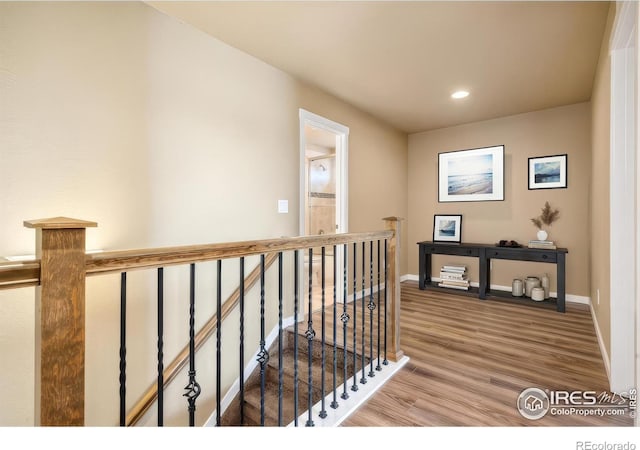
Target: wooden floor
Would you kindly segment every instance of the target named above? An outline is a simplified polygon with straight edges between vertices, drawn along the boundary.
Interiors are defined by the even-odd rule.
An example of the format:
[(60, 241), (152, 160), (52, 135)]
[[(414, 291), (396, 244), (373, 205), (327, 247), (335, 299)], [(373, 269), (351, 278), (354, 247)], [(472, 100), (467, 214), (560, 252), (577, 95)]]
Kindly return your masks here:
[(608, 390), (608, 382), (589, 310), (585, 305), (568, 304), (566, 314), (526, 306), (479, 300), (475, 298), (419, 290), (416, 282), (405, 282), (402, 286), (401, 325), (401, 347), (411, 359), (399, 372), (348, 419), (342, 426), (632, 426), (628, 413), (624, 417), (612, 416), (547, 415), (535, 421), (522, 417), (515, 406), (521, 390), (531, 387), (553, 390), (586, 390), (600, 393)]

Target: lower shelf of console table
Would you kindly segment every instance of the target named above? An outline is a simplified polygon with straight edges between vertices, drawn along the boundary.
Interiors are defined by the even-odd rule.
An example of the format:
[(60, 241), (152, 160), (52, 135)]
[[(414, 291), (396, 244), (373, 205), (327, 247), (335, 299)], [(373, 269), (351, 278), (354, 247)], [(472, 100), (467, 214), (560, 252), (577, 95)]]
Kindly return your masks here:
[[(509, 248), (483, 244), (467, 244), (445, 243), (425, 241), (419, 243), (419, 288), (475, 297), (485, 300), (500, 301), (541, 308), (554, 309), (560, 312), (565, 312), (565, 256), (568, 252), (566, 248), (550, 249)], [(529, 298), (512, 296), (511, 292), (499, 291), (490, 289), (490, 259), (515, 260), (556, 264), (557, 282), (557, 298), (552, 298), (542, 301), (535, 301)], [(479, 271), (480, 275), (479, 286), (464, 290), (442, 287), (431, 281), (431, 254), (453, 255), (479, 258)]]
[[(486, 294), (484, 300), (488, 300), (513, 304), (517, 304), (544, 309), (558, 310), (557, 299), (558, 298), (552, 297), (543, 301), (536, 301), (526, 297), (517, 297), (512, 295), (511, 292), (495, 290), (492, 290)], [(466, 290), (442, 287), (438, 286), (438, 282), (428, 282), (430, 283), (425, 283), (424, 290), (430, 290), (477, 298), (479, 297), (479, 288), (473, 286)]]

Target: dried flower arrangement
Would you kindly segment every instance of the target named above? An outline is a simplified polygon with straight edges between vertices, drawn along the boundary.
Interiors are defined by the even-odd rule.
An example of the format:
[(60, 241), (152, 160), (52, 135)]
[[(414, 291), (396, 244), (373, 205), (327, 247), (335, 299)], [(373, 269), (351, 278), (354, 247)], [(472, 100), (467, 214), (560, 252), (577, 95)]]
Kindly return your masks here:
[(548, 201), (546, 201), (541, 213), (538, 217), (531, 218), (532, 223), (539, 229), (542, 229), (544, 224), (545, 225), (549, 226), (559, 218), (560, 211), (556, 209), (552, 209)]

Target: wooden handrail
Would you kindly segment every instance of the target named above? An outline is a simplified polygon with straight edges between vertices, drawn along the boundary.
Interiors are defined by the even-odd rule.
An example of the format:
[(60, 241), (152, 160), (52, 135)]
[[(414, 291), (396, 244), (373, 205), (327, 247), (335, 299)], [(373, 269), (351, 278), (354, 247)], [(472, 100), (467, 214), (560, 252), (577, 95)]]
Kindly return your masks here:
[[(135, 426), (158, 398), (158, 384), (154, 382), (141, 397), (139, 401), (133, 406), (126, 419), (126, 426)], [(175, 379), (181, 369), (185, 367), (189, 360), (189, 348), (187, 344), (182, 350), (163, 372), (163, 376), (165, 387)], [(205, 323), (199, 332), (195, 335), (195, 347), (196, 351), (212, 336), (217, 329), (217, 312)], [(223, 321), (239, 303), (240, 295), (240, 287), (238, 287), (222, 305), (221, 314), (221, 321)], [(250, 289), (257, 283), (260, 278), (260, 264), (244, 280), (245, 288), (246, 292)], [(266, 255), (265, 260), (265, 272), (278, 258), (278, 253), (271, 253)]]
[[(331, 235), (306, 236), (300, 237), (236, 242), (232, 243), (214, 244), (105, 252), (94, 254), (86, 254), (86, 276), (101, 275), (139, 269), (149, 269), (195, 262), (255, 255), (315, 247), (338, 245), (380, 239), (387, 239), (393, 237), (393, 231), (385, 231)], [(40, 259), (18, 262), (0, 262), (0, 290), (40, 285)]]
[(10, 289), (31, 286), (37, 286), (40, 282), (40, 260), (28, 260), (30, 261), (14, 262), (0, 262), (0, 290), (5, 289)]
[(306, 236), (286, 238), (248, 241), (203, 245), (120, 251), (109, 252), (87, 255), (86, 272), (87, 276), (111, 273), (116, 273), (138, 269), (148, 269), (197, 262), (248, 256), (318, 247), (364, 242), (372, 240), (392, 238), (395, 232), (391, 230), (374, 232), (349, 233), (330, 235)]

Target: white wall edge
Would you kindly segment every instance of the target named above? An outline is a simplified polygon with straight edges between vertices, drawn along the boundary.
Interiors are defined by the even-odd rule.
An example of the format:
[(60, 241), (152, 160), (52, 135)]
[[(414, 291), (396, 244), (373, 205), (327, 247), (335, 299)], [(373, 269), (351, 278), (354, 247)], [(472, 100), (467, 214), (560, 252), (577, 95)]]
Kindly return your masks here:
[(636, 113), (638, 60), (636, 44), (637, 26), (637, 1), (616, 2), (615, 17), (609, 45), (611, 86), (610, 95), (610, 229), (617, 231), (610, 234), (610, 293), (610, 346), (609, 359), (611, 368), (610, 379), (611, 391), (623, 393), (635, 385), (635, 365), (636, 351), (634, 339), (636, 331), (634, 298), (636, 293), (635, 281), (636, 269), (636, 247), (632, 244), (636, 239), (635, 213), (637, 192), (636, 185), (636, 136), (638, 129)]

